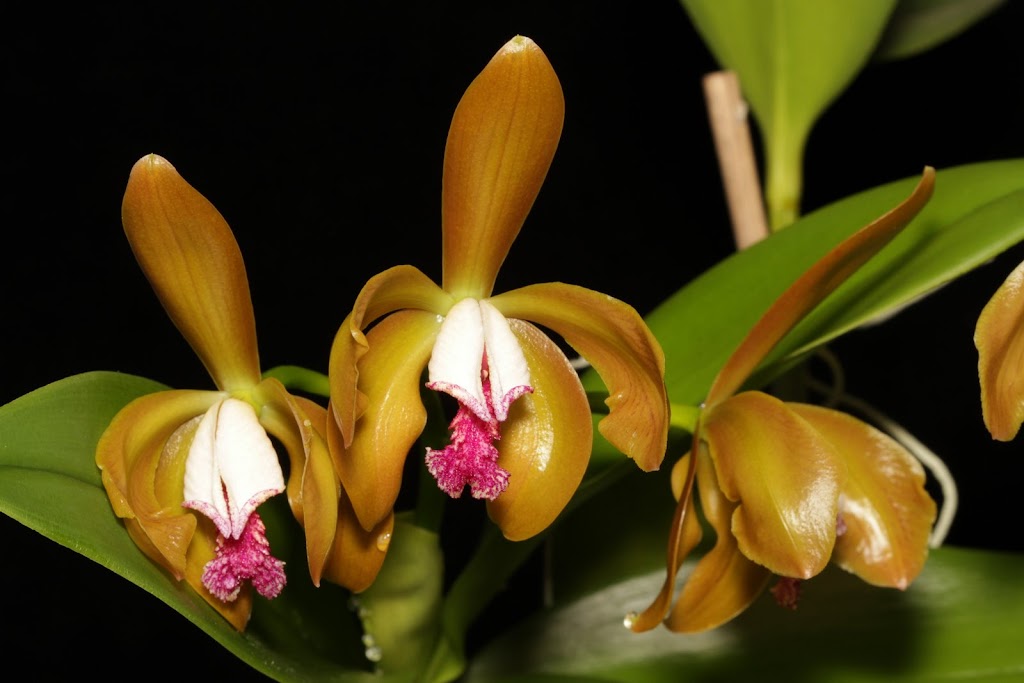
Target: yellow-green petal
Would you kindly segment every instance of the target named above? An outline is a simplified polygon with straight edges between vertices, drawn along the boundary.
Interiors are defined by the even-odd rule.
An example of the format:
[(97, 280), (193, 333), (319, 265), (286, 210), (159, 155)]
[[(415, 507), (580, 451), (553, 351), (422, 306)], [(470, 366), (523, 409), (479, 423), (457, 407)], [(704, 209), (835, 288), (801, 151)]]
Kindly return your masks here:
[(523, 395), (513, 403), (508, 420), (501, 425), (501, 439), (497, 444), (499, 455), (498, 465), (510, 473), (508, 488), (494, 500), (487, 503), (488, 513), (509, 540), (522, 540), (531, 537), (548, 527), (564, 508), (581, 482), (589, 460), (593, 436), (591, 415), (586, 395), (574, 370), (560, 349), (539, 329), (521, 320), (509, 319), (509, 324), (519, 342), (529, 367), (533, 392)]
[(922, 569), (928, 554), (928, 541), (936, 513), (936, 505), (925, 489), (925, 473), (920, 463), (896, 441), (874, 428), (847, 414), (817, 406), (801, 404), (786, 404), (796, 413), (806, 420), (832, 443), (845, 464), (847, 475), (841, 490), (839, 511), (846, 530), (837, 539), (832, 559), (840, 566), (874, 585), (904, 589), (915, 579)]
[(406, 456), (425, 426), (426, 414), (420, 395), (423, 370), (430, 356), (441, 322), (436, 314), (422, 311), (407, 310), (395, 312), (381, 321), (366, 334), (366, 353), (359, 362), (359, 388), (367, 397), (366, 410), (356, 424), (351, 442), (346, 448), (337, 419), (328, 422), (329, 447), (338, 472), (362, 527), (369, 532), (379, 526), (391, 512), (398, 495)]
[(608, 388), (609, 397), (605, 400), (611, 412), (598, 423), (602, 435), (617, 448), (630, 457), (645, 471), (657, 470), (665, 455), (669, 418), (668, 396), (664, 383), (664, 357), (661, 347), (636, 310), (624, 302), (592, 290), (562, 283), (544, 283), (505, 292), (489, 300), (505, 317), (528, 320), (553, 330), (590, 363)]
[(708, 630), (729, 621), (748, 607), (762, 592), (772, 574), (767, 569), (749, 560), (740, 550), (731, 530), (731, 524), (737, 505), (727, 500), (720, 491), (714, 469), (706, 450), (702, 448), (697, 461), (697, 476), (701, 508), (716, 534), (715, 546), (698, 562), (683, 587), (679, 599), (666, 619), (666, 625), (671, 631), (690, 633)]
[(983, 420), (993, 438), (1002, 441), (1010, 441), (1016, 436), (1024, 419), (1024, 263), (1021, 263), (1005, 280), (984, 308), (977, 322), (974, 339), (979, 355), (979, 374)]
[(732, 397), (707, 410), (702, 421), (702, 438), (706, 441), (723, 495), (737, 506), (732, 518), (732, 532), (743, 555), (782, 576), (804, 579), (814, 576), (826, 566), (835, 545), (839, 494), (845, 472), (833, 445), (808, 423), (779, 400), (762, 392), (745, 392)]
[(402, 309), (412, 309), (444, 315), (455, 301), (419, 270), (411, 266), (395, 266), (376, 275), (365, 284), (358, 296), (351, 312), (342, 323), (332, 344), (329, 361), (329, 376), (332, 410), (339, 427), (345, 447), (351, 444), (356, 421), (366, 409), (366, 395), (359, 385), (359, 361), (367, 352), (368, 344), (364, 331), (370, 324), (383, 316)]
[(171, 319), (198, 355), (219, 388), (227, 391), (254, 386), (260, 378), (254, 318), (245, 268), (239, 248), (226, 221), (213, 205), (182, 178), (168, 161), (156, 155), (148, 155), (137, 162), (132, 169), (122, 206), (122, 220), (132, 251)]
[(457, 298), (485, 298), (491, 293), (496, 275), (535, 200), (553, 158), (564, 120), (564, 100), (558, 78), (541, 49), (531, 39), (517, 35), (502, 47), (467, 89), (455, 111), (446, 144), (442, 184), (443, 288)]

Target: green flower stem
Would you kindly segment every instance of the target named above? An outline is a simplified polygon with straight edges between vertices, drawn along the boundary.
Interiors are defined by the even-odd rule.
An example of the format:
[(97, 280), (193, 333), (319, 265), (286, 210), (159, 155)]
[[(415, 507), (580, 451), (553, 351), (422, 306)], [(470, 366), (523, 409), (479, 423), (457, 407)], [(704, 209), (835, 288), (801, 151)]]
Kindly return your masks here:
[(670, 403), (670, 426), (687, 432), (691, 434), (694, 432), (701, 411), (701, 407), (674, 403)]
[(770, 231), (775, 232), (795, 222), (799, 216), (802, 191), (803, 159), (806, 132), (792, 129), (787, 123), (775, 127), (774, 134), (770, 136), (767, 142), (766, 159), (767, 159), (765, 200), (767, 205)]
[(280, 380), (288, 390), (296, 390), (326, 398), (330, 396), (329, 380), (327, 375), (303, 367), (292, 365), (281, 365), (270, 369), (263, 373), (263, 378), (274, 378)]

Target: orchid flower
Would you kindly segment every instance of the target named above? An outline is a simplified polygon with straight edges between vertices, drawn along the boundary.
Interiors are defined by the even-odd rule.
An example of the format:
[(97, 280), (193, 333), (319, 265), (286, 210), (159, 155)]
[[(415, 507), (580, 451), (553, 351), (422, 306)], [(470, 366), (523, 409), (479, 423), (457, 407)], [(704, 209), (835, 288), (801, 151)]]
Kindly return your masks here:
[[(121, 517), (137, 546), (179, 580), (184, 579), (240, 631), (246, 626), (252, 605), (250, 585), (266, 598), (276, 597), (286, 584), (283, 562), (273, 556), (257, 507), (269, 498), (286, 490), (292, 511), (306, 531), (308, 565), (314, 584), (325, 578), (359, 591), (370, 583), (384, 559), (376, 538), (390, 531), (390, 518), (369, 532), (358, 525), (334, 469), (326, 443), (327, 410), (311, 400), (289, 394), (277, 379), (261, 380), (252, 305), (242, 256), (229, 226), (213, 205), (191, 187), (164, 158), (149, 154), (133, 167), (122, 206), (124, 229), (136, 258), (166, 311), (202, 361), (216, 384), (217, 390), (167, 390), (136, 399), (118, 413), (99, 440), (95, 459), (114, 512)], [(291, 468), (287, 487), (271, 436), (281, 442), (289, 456)]]
[[(668, 543), (666, 580), (659, 595), (642, 614), (627, 616), (627, 624), (636, 632), (652, 629), (664, 619), (669, 630), (691, 633), (719, 626), (747, 608), (775, 575), (781, 577), (773, 591), (780, 604), (795, 607), (800, 581), (816, 576), (831, 560), (871, 584), (905, 589), (921, 570), (927, 556), (929, 531), (935, 518), (935, 504), (925, 490), (924, 468), (903, 446), (880, 431), (847, 414), (825, 407), (786, 402), (760, 391), (739, 391), (763, 359), (792, 327), (904, 228), (931, 197), (935, 172), (928, 167), (911, 197), (834, 248), (791, 285), (760, 319), (720, 371), (710, 389), (694, 431), (690, 452), (674, 465), (671, 480), (677, 506)], [(715, 546), (697, 562), (670, 611), (676, 575), (686, 557), (700, 542), (704, 531), (692, 510), (695, 484), (704, 517), (715, 533)]]
[(442, 490), (456, 498), (468, 485), (471, 495), (486, 500), (489, 514), (509, 540), (527, 539), (547, 527), (564, 507), (584, 476), (594, 438), (591, 411), (579, 378), (563, 351), (538, 325), (558, 334), (591, 364), (607, 385), (609, 413), (598, 425), (602, 435), (645, 470), (657, 469), (664, 454), (669, 424), (662, 349), (636, 311), (625, 303), (595, 291), (561, 283), (538, 284), (493, 295), (496, 276), (535, 199), (552, 160), (563, 124), (564, 102), (559, 82), (543, 51), (529, 38), (516, 36), (497, 53), (467, 89), (455, 112), (446, 145), (442, 189), (443, 265), (440, 287), (414, 266), (396, 266), (368, 280), (336, 336), (330, 358), (332, 420), (327, 435), (344, 484), (364, 529), (371, 529), (392, 514), (407, 454), (424, 429), (427, 415), (420, 395), (423, 371), (427, 369), (426, 388), (453, 397), (458, 403), (448, 447), (426, 451), (426, 465)]
[(1012, 441), (1016, 436), (1024, 419), (1024, 338), (1021, 332), (1024, 315), (1024, 263), (1021, 263), (1004, 281), (984, 308), (977, 322), (974, 339), (979, 355), (979, 373), (983, 420), (993, 438), (1000, 441)]

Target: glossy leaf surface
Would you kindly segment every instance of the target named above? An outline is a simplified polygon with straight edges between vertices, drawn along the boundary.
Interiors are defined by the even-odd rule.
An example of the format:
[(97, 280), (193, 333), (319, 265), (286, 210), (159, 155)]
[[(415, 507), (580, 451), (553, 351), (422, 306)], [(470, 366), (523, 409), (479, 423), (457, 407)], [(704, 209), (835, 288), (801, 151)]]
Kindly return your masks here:
[(564, 681), (595, 679), (639, 683), (668, 683), (683, 680), (765, 680), (767, 672), (785, 672), (785, 680), (828, 683), (868, 681), (915, 682), (942, 680), (1011, 680), (1024, 675), (1024, 660), (1019, 651), (1020, 623), (1024, 616), (1024, 556), (945, 547), (934, 552), (919, 579), (905, 592), (875, 588), (834, 567), (805, 584), (798, 610), (780, 609), (767, 591), (748, 610), (721, 629), (683, 636), (660, 629), (637, 635), (623, 627), (623, 608), (645, 604), (664, 578), (661, 571), (635, 577), (522, 623), (477, 656), (465, 679), (470, 683), (544, 680), (538, 676), (564, 676)]

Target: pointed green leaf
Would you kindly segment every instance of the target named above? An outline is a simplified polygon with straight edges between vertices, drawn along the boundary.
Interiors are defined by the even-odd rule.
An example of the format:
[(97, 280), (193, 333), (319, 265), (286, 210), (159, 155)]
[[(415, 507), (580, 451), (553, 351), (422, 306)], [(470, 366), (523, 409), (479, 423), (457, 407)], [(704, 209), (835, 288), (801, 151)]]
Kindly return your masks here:
[(870, 57), (894, 7), (895, 0), (847, 0), (839, 2), (820, 2), (816, 0), (681, 0), (692, 21), (721, 66), (736, 72), (744, 95), (760, 127), (766, 148), (766, 194), (773, 230), (789, 224), (799, 214), (803, 149), (809, 132), (825, 108), (846, 88)]
[(247, 632), (238, 633), (184, 583), (178, 583), (140, 552), (112, 511), (93, 459), (97, 440), (117, 411), (132, 399), (167, 387), (143, 378), (110, 372), (91, 372), (55, 382), (0, 407), (0, 512), (114, 571), (164, 601), (253, 668), (281, 681), (357, 681), (382, 680), (358, 669), (367, 669), (354, 615), (346, 608), (349, 593), (335, 586), (313, 589), (305, 564), (301, 533), (281, 496), (260, 508), (276, 553), (287, 560), (290, 582), (278, 600), (257, 600)]
[(899, 0), (873, 56), (875, 60), (892, 60), (906, 58), (928, 50), (958, 35), (989, 15), (1004, 4), (1006, 0)]

